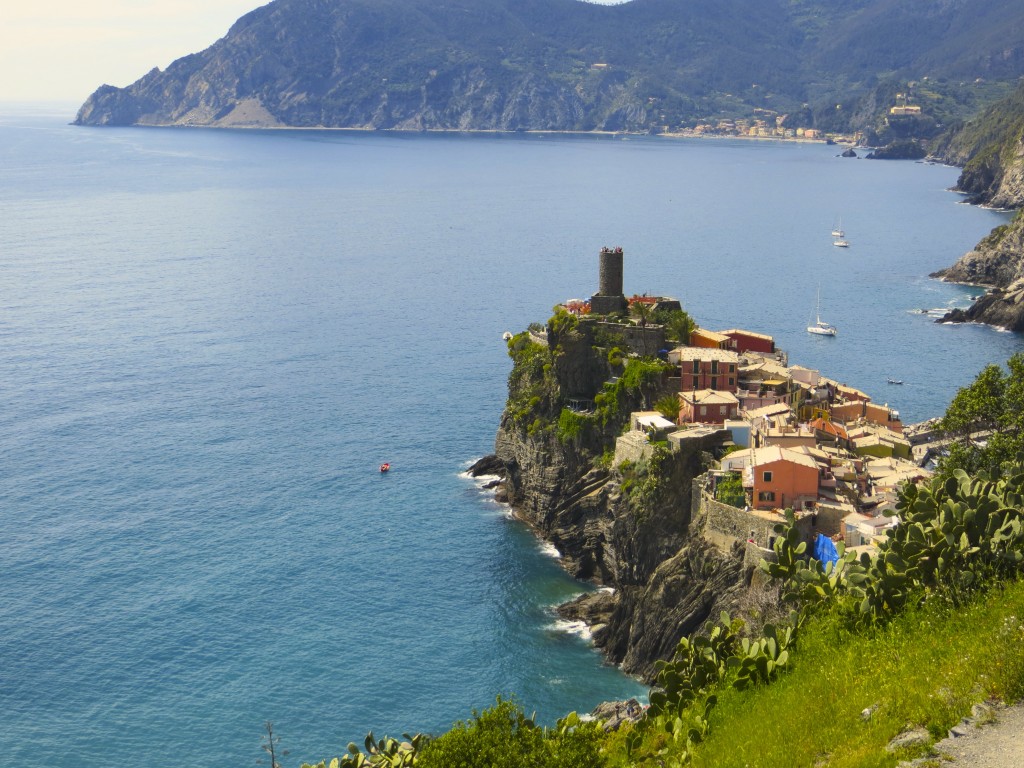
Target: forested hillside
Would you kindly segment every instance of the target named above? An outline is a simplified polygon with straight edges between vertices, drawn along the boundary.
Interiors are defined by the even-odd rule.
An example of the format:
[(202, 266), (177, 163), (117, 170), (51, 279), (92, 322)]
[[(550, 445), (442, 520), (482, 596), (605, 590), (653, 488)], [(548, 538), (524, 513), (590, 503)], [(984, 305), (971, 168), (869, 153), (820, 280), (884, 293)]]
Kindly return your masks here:
[(76, 121), (82, 124), (275, 125), (385, 129), (534, 129), (662, 131), (763, 110), (793, 126), (877, 130), (894, 94), (917, 82), (923, 101), (937, 105), (934, 115), (923, 115), (923, 132), (936, 132), (949, 117), (968, 116), (1024, 71), (1024, 6), (1010, 0), (984, 0), (923, 3), (906, 0), (760, 0), (637, 0), (614, 7), (562, 0), (276, 0), (240, 18), (226, 36), (205, 50), (175, 61), (164, 72), (155, 69), (127, 88), (100, 87), (83, 106)]

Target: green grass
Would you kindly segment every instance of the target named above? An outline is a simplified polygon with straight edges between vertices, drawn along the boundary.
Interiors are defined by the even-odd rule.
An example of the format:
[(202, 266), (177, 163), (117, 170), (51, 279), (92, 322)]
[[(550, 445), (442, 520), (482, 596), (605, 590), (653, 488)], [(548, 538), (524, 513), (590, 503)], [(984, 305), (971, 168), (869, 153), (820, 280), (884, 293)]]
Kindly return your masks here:
[[(973, 704), (992, 697), (1014, 702), (1024, 695), (1024, 583), (1016, 582), (991, 591), (958, 611), (937, 603), (910, 610), (884, 627), (853, 633), (834, 615), (821, 617), (803, 630), (792, 663), (792, 671), (768, 686), (743, 691), (723, 690), (710, 718), (711, 734), (694, 752), (693, 766), (732, 766), (783, 767), (827, 765), (831, 768), (892, 766), (915, 753), (889, 754), (885, 749), (890, 740), (908, 726), (925, 726), (937, 739), (969, 712)], [(877, 707), (868, 721), (860, 717), (863, 709)]]

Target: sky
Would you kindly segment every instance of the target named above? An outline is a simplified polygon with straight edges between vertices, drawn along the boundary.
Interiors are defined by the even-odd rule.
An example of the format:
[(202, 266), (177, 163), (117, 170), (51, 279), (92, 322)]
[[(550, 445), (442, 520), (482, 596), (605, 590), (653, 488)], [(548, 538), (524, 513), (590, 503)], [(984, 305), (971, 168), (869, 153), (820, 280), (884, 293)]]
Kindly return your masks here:
[[(252, 9), (267, 4), (264, 0), (69, 0), (0, 0), (0, 102), (63, 102), (82, 103), (102, 83), (122, 87), (136, 81), (155, 66), (164, 69), (175, 59), (203, 50), (226, 34), (233, 22)], [(624, 0), (589, 0), (611, 5)]]

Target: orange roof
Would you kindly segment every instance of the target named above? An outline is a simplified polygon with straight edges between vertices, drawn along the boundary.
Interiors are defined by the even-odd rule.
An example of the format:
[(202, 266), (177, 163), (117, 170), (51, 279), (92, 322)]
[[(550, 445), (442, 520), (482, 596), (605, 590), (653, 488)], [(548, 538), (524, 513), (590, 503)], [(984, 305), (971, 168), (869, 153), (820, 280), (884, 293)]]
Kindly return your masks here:
[(819, 418), (810, 422), (810, 426), (817, 430), (825, 433), (834, 435), (842, 439), (849, 439), (847, 431), (842, 426), (838, 425), (831, 421), (823, 418)]
[(701, 328), (697, 328), (693, 330), (691, 335), (697, 335), (719, 342), (731, 341), (730, 337), (720, 333)]

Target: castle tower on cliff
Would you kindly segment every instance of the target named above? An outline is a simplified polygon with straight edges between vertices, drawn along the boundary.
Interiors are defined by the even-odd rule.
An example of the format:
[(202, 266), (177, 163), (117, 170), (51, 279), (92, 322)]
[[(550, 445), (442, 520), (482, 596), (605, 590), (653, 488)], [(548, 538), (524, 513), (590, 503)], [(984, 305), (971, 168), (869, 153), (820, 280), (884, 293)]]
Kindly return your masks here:
[(597, 293), (591, 297), (591, 312), (598, 314), (609, 314), (626, 311), (628, 304), (623, 293), (623, 271), (624, 255), (621, 246), (614, 249), (603, 247), (599, 254), (599, 288)]

